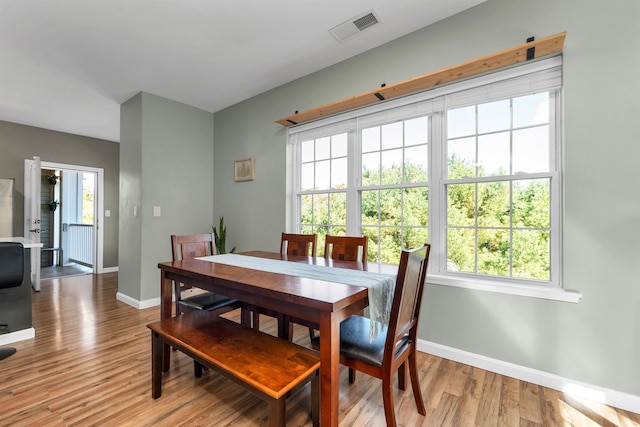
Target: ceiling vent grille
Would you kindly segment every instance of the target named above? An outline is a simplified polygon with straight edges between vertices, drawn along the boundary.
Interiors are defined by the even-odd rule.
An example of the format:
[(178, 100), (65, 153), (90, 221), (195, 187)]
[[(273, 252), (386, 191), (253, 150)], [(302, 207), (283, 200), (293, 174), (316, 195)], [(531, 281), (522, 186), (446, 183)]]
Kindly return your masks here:
[(365, 29), (377, 24), (381, 21), (374, 10), (370, 10), (346, 21), (329, 30), (330, 34), (340, 42), (341, 42), (357, 34)]

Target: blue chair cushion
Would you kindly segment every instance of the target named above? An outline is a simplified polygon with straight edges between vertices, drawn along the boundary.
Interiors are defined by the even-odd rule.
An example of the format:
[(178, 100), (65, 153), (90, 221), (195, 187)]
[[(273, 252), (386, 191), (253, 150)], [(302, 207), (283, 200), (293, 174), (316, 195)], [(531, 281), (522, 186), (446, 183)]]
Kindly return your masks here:
[[(370, 341), (370, 319), (362, 316), (354, 315), (340, 323), (340, 350), (341, 354), (349, 358), (359, 360), (375, 366), (381, 367), (387, 333), (386, 327), (373, 341)], [(396, 352), (401, 350), (408, 344), (409, 340), (408, 335), (396, 343)], [(315, 335), (312, 339), (312, 345), (318, 348), (320, 343), (319, 335)]]
[(207, 311), (218, 309), (231, 304), (236, 304), (238, 300), (221, 295), (209, 292), (196, 295), (180, 300), (179, 304), (184, 307), (192, 309)]

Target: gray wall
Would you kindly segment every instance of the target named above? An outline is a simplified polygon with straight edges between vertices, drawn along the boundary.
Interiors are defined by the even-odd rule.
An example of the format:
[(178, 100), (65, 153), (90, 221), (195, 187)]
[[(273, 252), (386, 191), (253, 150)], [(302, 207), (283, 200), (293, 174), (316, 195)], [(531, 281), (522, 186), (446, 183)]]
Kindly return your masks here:
[[(273, 122), (278, 118), (376, 88), (383, 83), (393, 83), (523, 43), (529, 35), (539, 38), (566, 31), (564, 78), (564, 287), (581, 291), (584, 300), (575, 304), (434, 285), (427, 286), (419, 334), (421, 339), (635, 395), (640, 395), (640, 261), (640, 195), (636, 185), (639, 155), (636, 120), (640, 115), (640, 104), (632, 98), (640, 92), (640, 61), (636, 53), (640, 44), (640, 2), (630, 1), (603, 2), (594, 0), (536, 1), (490, 0), (484, 4), (361, 55), (248, 100), (215, 114), (214, 215), (226, 217), (230, 244), (240, 249), (278, 249), (279, 234), (285, 227), (285, 129)], [(233, 160), (256, 157), (255, 182), (233, 183)]]
[[(213, 114), (205, 111), (147, 93), (140, 93), (121, 106), (120, 190), (120, 223), (119, 292), (141, 302), (157, 298), (160, 292), (158, 262), (171, 261), (170, 234), (210, 233), (213, 222)], [(161, 216), (157, 217), (153, 215), (155, 205), (161, 208)], [(134, 217), (133, 212), (136, 205), (139, 209), (138, 217)]]
[(24, 160), (39, 156), (42, 161), (100, 168), (104, 169), (104, 209), (111, 210), (111, 216), (104, 218), (103, 268), (118, 267), (118, 220), (119, 143), (54, 131), (2, 121), (0, 121), (0, 178), (15, 178), (15, 204), (16, 214), (14, 227), (16, 235), (23, 236), (24, 211)]

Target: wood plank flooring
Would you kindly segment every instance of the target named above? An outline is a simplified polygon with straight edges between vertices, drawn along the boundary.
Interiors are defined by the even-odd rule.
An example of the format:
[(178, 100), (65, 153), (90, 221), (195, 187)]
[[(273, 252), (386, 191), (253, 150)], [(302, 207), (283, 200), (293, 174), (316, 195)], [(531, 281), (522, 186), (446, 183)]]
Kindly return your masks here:
[[(264, 402), (218, 374), (209, 370), (199, 379), (194, 378), (192, 361), (181, 353), (173, 353), (170, 372), (164, 375), (162, 397), (156, 400), (151, 399), (150, 333), (145, 324), (159, 319), (159, 308), (137, 310), (116, 300), (117, 274), (88, 275), (49, 280), (42, 282), (42, 292), (33, 294), (33, 309), (36, 338), (13, 344), (19, 352), (0, 363), (0, 426), (267, 426), (267, 407)], [(403, 426), (640, 426), (640, 415), (580, 399), (549, 389), (430, 355), (421, 353), (418, 359), (421, 384), (427, 410), (426, 418), (417, 413), (410, 386), (404, 393), (395, 389), (395, 404), (398, 423)], [(342, 367), (340, 386), (340, 426), (385, 426), (380, 381), (360, 373), (354, 386), (348, 384), (346, 370)], [(290, 398), (287, 403), (287, 426), (310, 426), (308, 388)], [(307, 329), (300, 327), (295, 330), (295, 340), (302, 345), (308, 345)], [(275, 321), (265, 317), (262, 323), (262, 330), (276, 333)], [(239, 313), (231, 312), (230, 317), (237, 321)]]

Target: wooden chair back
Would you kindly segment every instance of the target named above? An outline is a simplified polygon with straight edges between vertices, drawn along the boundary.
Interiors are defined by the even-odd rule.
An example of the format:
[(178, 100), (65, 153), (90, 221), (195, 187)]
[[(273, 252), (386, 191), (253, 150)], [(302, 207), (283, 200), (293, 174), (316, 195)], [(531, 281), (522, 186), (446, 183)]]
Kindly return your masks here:
[(280, 253), (292, 256), (316, 256), (316, 252), (317, 234), (292, 234), (283, 232), (281, 238)]
[(204, 256), (216, 255), (216, 251), (213, 234), (209, 233), (210, 234), (200, 234), (179, 236), (175, 235), (171, 235), (172, 253), (173, 261)]
[(383, 359), (383, 364), (393, 371), (396, 354), (396, 343), (409, 336), (409, 340), (415, 344), (417, 340), (417, 329), (421, 306), (422, 297), (425, 283), (430, 249), (430, 243), (409, 251), (402, 251), (391, 309), (388, 329)]
[(360, 237), (350, 236), (338, 236), (326, 235), (325, 240), (325, 258), (348, 261), (354, 261), (367, 262), (367, 237), (365, 236)]

